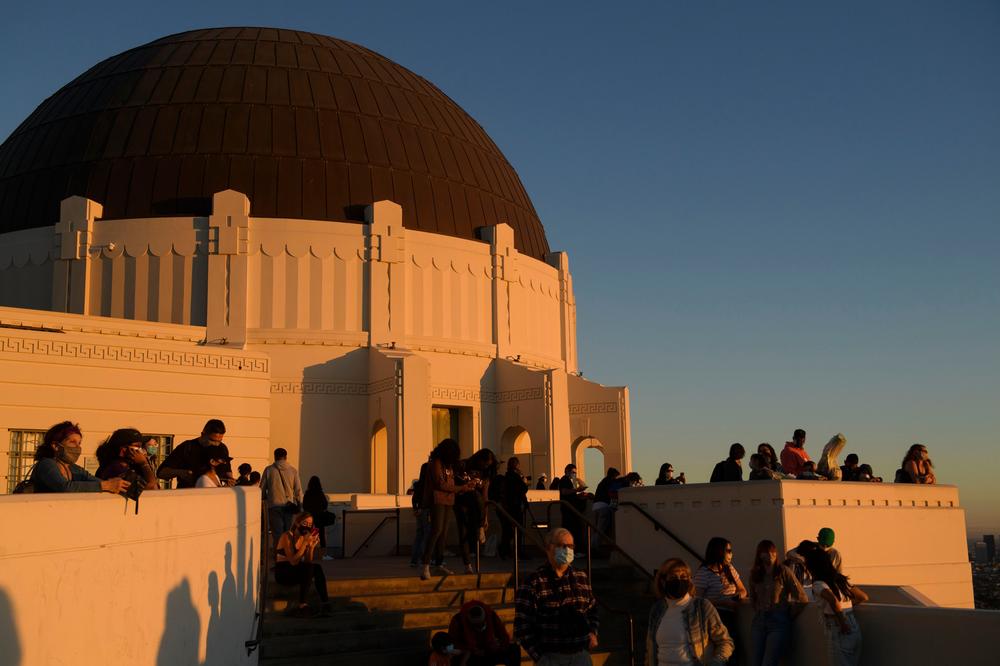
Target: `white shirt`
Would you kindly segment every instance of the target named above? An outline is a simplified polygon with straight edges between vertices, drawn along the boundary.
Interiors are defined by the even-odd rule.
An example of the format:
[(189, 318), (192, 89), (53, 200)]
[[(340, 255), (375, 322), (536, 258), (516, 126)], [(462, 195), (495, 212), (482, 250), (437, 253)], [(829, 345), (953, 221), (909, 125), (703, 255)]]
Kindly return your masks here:
[[(815, 602), (821, 605), (822, 612), (826, 615), (830, 616), (835, 615), (835, 611), (831, 607), (827, 600), (822, 597), (822, 592), (830, 589), (828, 585), (822, 581), (815, 580), (813, 583), (813, 588), (815, 596)], [(850, 597), (843, 597), (837, 603), (837, 610), (844, 612), (852, 612), (853, 604)]]
[(691, 595), (685, 595), (681, 600), (663, 599), (667, 604), (667, 608), (656, 629), (657, 655), (657, 665), (662, 666), (688, 666), (694, 662), (689, 645), (689, 637), (684, 624), (683, 611), (691, 602)]
[(197, 488), (211, 488), (222, 487), (221, 483), (219, 483), (209, 475), (205, 474), (197, 479), (195, 486)]

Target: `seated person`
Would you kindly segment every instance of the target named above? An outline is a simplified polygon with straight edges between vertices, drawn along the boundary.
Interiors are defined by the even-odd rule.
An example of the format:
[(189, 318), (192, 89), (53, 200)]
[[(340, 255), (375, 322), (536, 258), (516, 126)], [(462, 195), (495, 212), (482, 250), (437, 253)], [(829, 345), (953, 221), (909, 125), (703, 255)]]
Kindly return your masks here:
[(507, 666), (515, 666), (520, 663), (520, 647), (511, 642), (503, 622), (491, 608), (481, 601), (473, 600), (465, 603), (451, 621), (448, 633), (455, 646), (463, 655), (455, 661), (462, 666), (493, 666), (498, 663)]
[(158, 488), (153, 467), (150, 462), (144, 449), (144, 439), (140, 432), (132, 427), (115, 430), (98, 448), (96, 454), (100, 466), (96, 474), (99, 479), (109, 479), (117, 477), (129, 478), (131, 471), (142, 484), (142, 490), (153, 490)]
[(239, 475), (236, 481), (236, 486), (248, 486), (253, 484), (250, 480), (250, 475), (252, 471), (252, 466), (248, 463), (243, 463), (238, 466), (238, 473)]
[(249, 474), (249, 485), (255, 486), (259, 486), (261, 481), (261, 473), (255, 470)]
[(31, 471), (30, 477), (35, 493), (62, 492), (107, 492), (116, 494), (128, 489), (131, 483), (121, 478), (100, 479), (76, 464), (82, 452), (82, 433), (78, 425), (66, 421), (55, 425), (47, 431), (35, 454), (35, 463)]
[(802, 465), (802, 470), (797, 478), (803, 480), (826, 480), (826, 478), (817, 474), (815, 463), (814, 461), (805, 461)]
[(841, 466), (842, 481), (859, 481), (859, 477), (860, 471), (858, 454), (854, 453), (846, 455), (845, 464)]
[(883, 478), (874, 476), (873, 471), (871, 466), (867, 464), (861, 464), (858, 468), (858, 481), (865, 482), (876, 482), (880, 483), (883, 482)]
[(453, 658), (456, 659), (459, 652), (455, 647), (453, 641), (448, 633), (439, 631), (432, 636), (431, 645), (432, 649), (428, 661), (428, 666), (452, 666), (453, 662)]
[(778, 480), (785, 477), (769, 467), (765, 456), (759, 453), (751, 454), (749, 463), (751, 470), (749, 476), (749, 480)]
[(325, 574), (321, 566), (315, 560), (315, 551), (319, 543), (319, 532), (314, 526), (313, 517), (307, 512), (301, 512), (293, 518), (290, 530), (281, 534), (276, 549), (275, 579), (279, 584), (286, 585), (298, 584), (299, 588), (297, 606), (291, 609), (292, 614), (303, 615), (309, 613), (307, 600), (310, 583), (314, 586), (322, 605), (321, 614), (328, 614), (328, 594)]

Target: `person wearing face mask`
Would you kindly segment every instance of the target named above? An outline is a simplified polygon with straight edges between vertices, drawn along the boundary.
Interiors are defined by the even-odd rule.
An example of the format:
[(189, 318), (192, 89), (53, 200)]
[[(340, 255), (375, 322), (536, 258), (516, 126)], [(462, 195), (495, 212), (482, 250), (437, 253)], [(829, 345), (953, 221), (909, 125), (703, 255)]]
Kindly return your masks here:
[(755, 612), (752, 624), (752, 636), (753, 650), (751, 663), (755, 666), (777, 666), (789, 650), (793, 618), (809, 600), (794, 573), (786, 566), (778, 562), (776, 545), (770, 540), (763, 540), (757, 545), (755, 559), (750, 576), (750, 598)]
[(117, 477), (126, 478), (130, 471), (143, 481), (142, 490), (152, 490), (157, 488), (156, 479), (154, 469), (142, 447), (142, 435), (135, 428), (123, 428), (117, 430), (97, 448), (96, 455), (100, 465), (96, 474), (97, 478), (106, 479)]
[(312, 515), (303, 511), (294, 517), (289, 530), (281, 534), (276, 551), (275, 579), (280, 585), (299, 585), (298, 606), (292, 610), (292, 614), (303, 615), (309, 613), (307, 600), (310, 583), (314, 586), (322, 605), (322, 614), (329, 613), (328, 593), (325, 574), (321, 566), (315, 560), (316, 549), (319, 544), (319, 533), (315, 527)]
[(494, 666), (499, 663), (508, 666), (515, 666), (521, 662), (520, 647), (512, 643), (502, 620), (493, 609), (481, 601), (473, 600), (465, 603), (451, 620), (448, 633), (454, 646), (462, 655), (458, 662), (462, 666)]
[(654, 588), (657, 598), (650, 611), (646, 643), (646, 666), (693, 666), (699, 664), (725, 664), (733, 653), (734, 644), (715, 607), (707, 599), (691, 596), (694, 589), (690, 568), (681, 559), (671, 558), (661, 564), (654, 579)]
[(556, 528), (549, 533), (546, 542), (547, 563), (538, 569), (518, 587), (515, 597), (515, 638), (536, 663), (543, 666), (590, 666), (592, 662), (589, 651), (597, 647), (599, 624), (596, 601), (586, 572), (572, 567), (575, 542), (571, 533), (563, 528)]
[(206, 461), (196, 482), (195, 487), (200, 488), (216, 488), (223, 487), (227, 484), (220, 478), (219, 469), (231, 460), (222, 446), (210, 446), (205, 450)]
[(739, 655), (740, 645), (738, 641), (736, 612), (739, 606), (748, 595), (736, 569), (732, 564), (733, 550), (731, 542), (721, 537), (713, 537), (707, 544), (704, 562), (697, 570), (694, 577), (695, 595), (709, 600), (716, 608), (722, 621), (726, 626), (734, 643), (734, 653), (730, 663), (739, 663)]
[(107, 492), (116, 494), (128, 489), (131, 484), (121, 478), (100, 479), (76, 464), (82, 453), (82, 433), (78, 425), (66, 421), (55, 425), (47, 431), (35, 454), (36, 462), (31, 473), (31, 479), (36, 493), (54, 492)]

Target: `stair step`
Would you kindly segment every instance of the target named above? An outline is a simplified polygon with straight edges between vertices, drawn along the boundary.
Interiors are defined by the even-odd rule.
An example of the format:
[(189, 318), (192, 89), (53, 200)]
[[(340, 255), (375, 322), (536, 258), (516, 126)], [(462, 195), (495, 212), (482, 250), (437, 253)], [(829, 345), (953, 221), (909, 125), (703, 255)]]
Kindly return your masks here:
[(442, 576), (434, 576), (425, 581), (420, 579), (418, 570), (414, 569), (413, 577), (328, 580), (327, 588), (331, 597), (394, 592), (426, 592), (461, 589), (498, 588), (510, 585), (512, 576), (509, 572), (472, 574), (461, 574)]
[[(387, 611), (417, 609), (457, 609), (464, 603), (471, 600), (479, 600), (491, 606), (496, 606), (513, 602), (514, 592), (511, 588), (495, 588), (491, 589), (452, 589), (440, 591), (409, 593), (394, 593), (390, 592), (346, 597), (332, 597), (331, 602), (335, 609), (362, 609)], [(289, 588), (281, 598), (275, 593), (264, 603), (267, 611), (284, 612), (297, 597), (297, 588)]]
[[(384, 612), (370, 613), (364, 610), (335, 612), (329, 617), (305, 618), (283, 617), (269, 617), (264, 628), (264, 636), (269, 639), (276, 636), (324, 634), (345, 631), (362, 631), (376, 629), (425, 629), (448, 626), (456, 611), (452, 608), (442, 610), (422, 610), (403, 612)], [(512, 606), (506, 607), (493, 607), (503, 622), (510, 624), (514, 621), (515, 610)]]
[[(426, 666), (429, 650), (427, 649), (416, 651), (409, 649), (386, 648), (377, 650), (352, 652), (345, 654), (298, 657), (264, 658), (260, 659), (260, 666), (356, 666), (360, 664), (367, 666)], [(606, 651), (590, 653), (594, 666), (610, 665), (617, 655)], [(532, 660), (522, 651), (522, 664), (533, 664)]]

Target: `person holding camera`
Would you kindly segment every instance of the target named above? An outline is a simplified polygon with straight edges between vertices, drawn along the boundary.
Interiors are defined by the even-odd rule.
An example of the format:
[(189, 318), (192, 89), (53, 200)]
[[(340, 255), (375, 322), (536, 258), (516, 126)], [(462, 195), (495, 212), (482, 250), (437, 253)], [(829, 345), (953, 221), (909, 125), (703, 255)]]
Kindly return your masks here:
[(274, 450), (274, 463), (265, 468), (261, 479), (262, 495), (268, 506), (268, 518), (272, 537), (276, 543), (280, 535), (290, 529), (294, 516), (299, 513), (303, 496), (301, 480), (298, 470), (287, 462), (287, 450), (279, 447)]
[(57, 492), (107, 492), (115, 494), (128, 490), (130, 483), (121, 478), (100, 479), (76, 464), (82, 452), (82, 432), (77, 424), (65, 421), (51, 427), (45, 434), (35, 453), (35, 463), (30, 473), (30, 492), (40, 493)]
[(141, 491), (157, 489), (154, 470), (143, 448), (144, 439), (141, 433), (133, 428), (123, 428), (115, 431), (97, 448), (96, 455), (99, 465), (96, 477), (106, 480), (119, 477), (133, 484), (139, 484)]
[(314, 586), (323, 606), (323, 613), (327, 612), (328, 596), (326, 579), (322, 567), (315, 561), (315, 553), (320, 539), (318, 530), (315, 526), (312, 515), (307, 512), (302, 512), (293, 517), (289, 530), (281, 533), (276, 550), (275, 578), (278, 583), (284, 585), (299, 585), (298, 606), (291, 612), (302, 615), (309, 611), (307, 601), (310, 583)]

